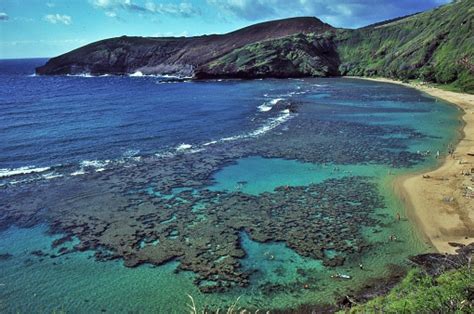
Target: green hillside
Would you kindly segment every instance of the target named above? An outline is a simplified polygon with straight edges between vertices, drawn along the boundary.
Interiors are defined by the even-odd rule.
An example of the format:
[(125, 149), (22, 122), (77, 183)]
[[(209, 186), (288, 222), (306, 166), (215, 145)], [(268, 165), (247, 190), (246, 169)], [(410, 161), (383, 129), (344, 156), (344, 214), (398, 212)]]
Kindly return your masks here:
[(375, 298), (364, 304), (357, 305), (348, 310), (340, 311), (340, 313), (473, 313), (474, 309), (473, 301), (474, 287), (474, 275), (471, 269), (465, 267), (460, 269), (447, 271), (438, 277), (434, 277), (427, 275), (416, 269), (411, 271), (404, 280), (395, 287), (386, 295)]
[(337, 29), (313, 17), (302, 17), (271, 21), (253, 25), (227, 34), (179, 38), (157, 38), (117, 37), (93, 43), (52, 59), (35, 71), (40, 75), (57, 75), (89, 73), (95, 75), (111, 74), (122, 75), (139, 71), (145, 74), (188, 76), (200, 79), (213, 78), (248, 78), (275, 77), (279, 78), (352, 75), (357, 76), (378, 76), (404, 80), (417, 79), (428, 82), (441, 84), (445, 87), (474, 94), (474, 0), (459, 0), (429, 11), (374, 24), (360, 29)]
[(323, 35), (307, 34), (299, 34), (281, 38), (264, 41), (244, 46), (229, 53), (201, 67), (196, 75), (205, 77), (220, 76), (249, 78), (264, 77), (288, 77), (311, 76), (331, 76), (338, 75), (338, 71), (339, 61), (334, 43)]
[(474, 0), (460, 0), (429, 11), (386, 23), (379, 23), (375, 25), (355, 30), (338, 30), (335, 41), (341, 62), (339, 69), (342, 75), (371, 76), (380, 76), (401, 79), (419, 79), (429, 82), (447, 84), (466, 92), (474, 93)]

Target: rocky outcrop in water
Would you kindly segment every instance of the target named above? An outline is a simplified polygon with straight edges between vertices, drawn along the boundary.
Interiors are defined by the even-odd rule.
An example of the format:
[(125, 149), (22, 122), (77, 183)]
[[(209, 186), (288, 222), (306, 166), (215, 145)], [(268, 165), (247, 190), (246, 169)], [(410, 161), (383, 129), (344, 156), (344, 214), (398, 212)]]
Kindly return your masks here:
[(429, 275), (436, 276), (448, 270), (455, 269), (462, 267), (466, 265), (471, 264), (472, 256), (474, 253), (474, 242), (467, 245), (452, 243), (449, 244), (459, 247), (456, 250), (456, 254), (451, 254), (431, 253), (421, 254), (410, 258), (410, 262), (411, 261), (425, 270)]

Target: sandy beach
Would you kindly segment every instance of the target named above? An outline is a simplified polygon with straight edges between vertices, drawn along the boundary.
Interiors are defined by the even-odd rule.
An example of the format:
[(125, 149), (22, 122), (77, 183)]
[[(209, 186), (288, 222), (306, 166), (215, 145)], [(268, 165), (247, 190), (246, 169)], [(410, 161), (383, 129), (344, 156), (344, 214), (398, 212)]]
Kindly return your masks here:
[(394, 188), (406, 205), (407, 209), (407, 215), (419, 228), (421, 232), (437, 251), (444, 253), (453, 253), (457, 248), (449, 243), (459, 243), (466, 244), (474, 242), (474, 95), (447, 91), (424, 84), (407, 83), (381, 78), (360, 78), (374, 81), (398, 84), (417, 89), (425, 93), (458, 106), (463, 112), (462, 116), (463, 126), (460, 140), (451, 155), (447, 152), (441, 152), (442, 163), (437, 169), (421, 173), (413, 174), (396, 178), (394, 182)]

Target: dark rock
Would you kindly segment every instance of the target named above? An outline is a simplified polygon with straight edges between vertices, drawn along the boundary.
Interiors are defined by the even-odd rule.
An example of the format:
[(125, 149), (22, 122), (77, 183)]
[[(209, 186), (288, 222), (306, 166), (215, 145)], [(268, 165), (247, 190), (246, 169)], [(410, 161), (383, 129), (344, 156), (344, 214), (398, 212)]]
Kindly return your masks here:
[(48, 254), (40, 250), (37, 250), (30, 252), (30, 254), (36, 256), (41, 257), (48, 256)]
[(429, 253), (410, 257), (410, 261), (424, 269), (428, 274), (435, 276), (439, 275), (447, 270), (459, 268), (465, 265), (469, 262), (471, 257), (474, 252), (474, 242), (467, 245), (458, 245), (458, 249), (456, 250), (456, 254), (451, 254)]
[(9, 253), (0, 253), (0, 261), (6, 261), (11, 259), (12, 257), (13, 259), (13, 255)]
[(334, 30), (331, 26), (311, 17), (301, 17), (267, 22), (254, 25), (223, 35), (215, 35), (184, 38), (161, 38), (129, 37), (125, 36), (108, 39), (93, 43), (60, 56), (49, 60), (47, 64), (36, 69), (37, 74), (46, 75), (77, 74), (90, 73), (94, 75), (109, 74), (125, 74), (140, 71), (144, 74), (169, 74), (185, 76), (192, 76), (196, 68), (224, 55), (240, 47), (253, 43), (300, 33), (322, 33), (328, 30)]

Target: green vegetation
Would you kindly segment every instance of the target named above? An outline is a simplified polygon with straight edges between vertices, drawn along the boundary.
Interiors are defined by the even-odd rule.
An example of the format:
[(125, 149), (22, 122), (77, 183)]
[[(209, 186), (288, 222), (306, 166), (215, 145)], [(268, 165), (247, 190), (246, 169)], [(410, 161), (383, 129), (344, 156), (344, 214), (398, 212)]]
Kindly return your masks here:
[(450, 90), (474, 93), (474, 8), (472, 0), (459, 0), (426, 12), (375, 24), (357, 30), (341, 29), (328, 30), (321, 34), (300, 34), (253, 43), (234, 50), (218, 58), (203, 66), (202, 71), (212, 76), (262, 77), (321, 76), (345, 75), (386, 77), (405, 81), (416, 80), (438, 85)]
[(332, 41), (325, 37), (325, 35), (319, 36), (312, 34), (299, 34), (280, 38), (262, 41), (246, 45), (231, 52), (211, 62), (203, 67), (208, 74), (218, 74), (225, 73), (229, 76), (240, 76), (263, 77), (267, 76), (280, 77), (303, 76), (327, 76), (337, 74), (339, 61)]
[(404, 80), (417, 79), (432, 83), (449, 84), (451, 89), (474, 93), (474, 8), (472, 0), (459, 0), (432, 10), (400, 19), (378, 24), (355, 30), (337, 30), (335, 39), (341, 62), (339, 69), (342, 75), (369, 76), (380, 76)]
[(350, 75), (355, 76), (378, 76), (406, 81), (415, 79), (442, 86), (451, 90), (474, 93), (474, 0), (453, 0), (453, 2), (425, 12), (382, 22), (358, 29), (337, 29), (313, 17), (294, 18), (257, 24), (227, 34), (186, 38), (170, 38), (118, 37), (93, 43), (52, 59), (44, 66), (37, 68), (37, 73), (43, 75), (90, 73), (95, 74), (127, 74), (139, 70), (146, 74), (168, 74), (190, 76), (198, 78), (254, 78), (269, 77), (284, 78), (293, 77)]
[(371, 313), (375, 312), (386, 313), (474, 313), (474, 307), (473, 301), (474, 297), (474, 276), (471, 269), (465, 267), (459, 269), (446, 272), (435, 278), (429, 275), (423, 273), (417, 269), (410, 271), (405, 279), (390, 291), (387, 295), (378, 297), (367, 302), (367, 303), (353, 307), (348, 311), (351, 313)]

